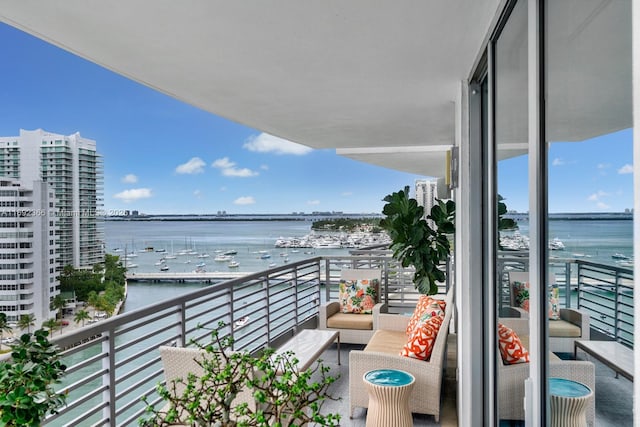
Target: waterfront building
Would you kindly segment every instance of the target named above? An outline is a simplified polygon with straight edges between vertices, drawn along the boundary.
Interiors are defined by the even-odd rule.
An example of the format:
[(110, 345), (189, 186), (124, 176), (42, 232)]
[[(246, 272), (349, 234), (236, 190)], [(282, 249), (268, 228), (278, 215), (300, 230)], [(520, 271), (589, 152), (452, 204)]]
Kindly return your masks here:
[(50, 300), (59, 294), (59, 284), (56, 278), (56, 258), (55, 249), (57, 245), (56, 227), (57, 217), (48, 213), (56, 210), (54, 189), (42, 181), (34, 181), (28, 186), (23, 185), (18, 180), (0, 177), (0, 311), (6, 314), (9, 322), (17, 322), (22, 315), (34, 315), (36, 326), (55, 315), (50, 308)]
[(438, 185), (437, 180), (433, 179), (434, 180), (416, 180), (415, 185), (415, 189), (416, 199), (419, 205), (423, 207), (425, 214), (425, 218), (429, 215), (437, 197), (438, 193)]
[(96, 141), (82, 137), (79, 133), (68, 135), (61, 135), (39, 129), (31, 131), (21, 129), (19, 136), (0, 137), (0, 175), (18, 179), (25, 184), (38, 180), (46, 182), (54, 189), (57, 200), (58, 227), (56, 232), (59, 239), (57, 269), (71, 264), (74, 268), (89, 268), (104, 259), (104, 226), (101, 218), (103, 206), (103, 175), (102, 156), (96, 151)]

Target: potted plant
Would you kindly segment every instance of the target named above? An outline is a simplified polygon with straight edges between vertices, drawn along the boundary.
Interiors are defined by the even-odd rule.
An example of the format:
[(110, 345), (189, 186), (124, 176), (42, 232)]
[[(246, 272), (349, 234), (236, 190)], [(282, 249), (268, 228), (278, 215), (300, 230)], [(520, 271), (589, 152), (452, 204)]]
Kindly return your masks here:
[(448, 259), (451, 250), (449, 236), (455, 232), (454, 218), (455, 212), (455, 203), (451, 200), (444, 202), (438, 199), (427, 218), (433, 222), (433, 227), (424, 219), (424, 208), (418, 204), (416, 200), (409, 197), (409, 188), (407, 185), (403, 190), (387, 195), (383, 200), (387, 202), (383, 209), (384, 218), (380, 224), (387, 232), (392, 241), (390, 248), (393, 252), (393, 256), (405, 267), (413, 266), (415, 270), (413, 281), (419, 292), (428, 295), (436, 294), (438, 290), (437, 283), (445, 281), (445, 273), (439, 268), (440, 264)]
[[(200, 426), (238, 427), (297, 426), (309, 424), (328, 426), (337, 426), (340, 418), (338, 414), (324, 414), (320, 413), (324, 400), (333, 399), (326, 390), (337, 379), (327, 375), (329, 369), (319, 361), (315, 368), (302, 372), (296, 370), (297, 360), (289, 353), (275, 355), (273, 349), (267, 349), (255, 356), (245, 351), (231, 351), (234, 339), (229, 336), (221, 337), (220, 332), (225, 326), (224, 322), (211, 332), (212, 344), (204, 345), (192, 342), (203, 354), (193, 359), (200, 368), (200, 374), (189, 373), (186, 378), (178, 378), (157, 386), (157, 392), (169, 405), (159, 411), (143, 397), (151, 417), (138, 421), (141, 426), (166, 426), (178, 423)], [(313, 382), (312, 376), (318, 380)]]
[(58, 347), (50, 343), (47, 338), (48, 332), (41, 329), (31, 334), (23, 334), (17, 343), (13, 346), (10, 360), (0, 363), (0, 425), (7, 426), (39, 426), (46, 415), (56, 413), (57, 408), (61, 407), (65, 402), (66, 395), (57, 393), (53, 390), (53, 385), (59, 383), (66, 369), (60, 360)]

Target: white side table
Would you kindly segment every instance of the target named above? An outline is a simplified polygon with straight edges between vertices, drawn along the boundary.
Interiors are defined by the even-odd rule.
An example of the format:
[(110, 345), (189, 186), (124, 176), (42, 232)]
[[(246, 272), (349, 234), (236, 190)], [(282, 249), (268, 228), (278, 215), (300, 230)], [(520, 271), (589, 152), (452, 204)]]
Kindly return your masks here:
[(415, 381), (414, 376), (404, 371), (392, 369), (378, 369), (364, 373), (363, 380), (369, 392), (369, 401), (366, 422), (366, 427), (413, 427), (413, 422), (412, 414), (409, 409), (409, 397)]
[(549, 388), (551, 412), (551, 427), (585, 427), (587, 426), (585, 409), (589, 400), (593, 395), (593, 391), (587, 386), (579, 382), (567, 379), (550, 377), (549, 380)]

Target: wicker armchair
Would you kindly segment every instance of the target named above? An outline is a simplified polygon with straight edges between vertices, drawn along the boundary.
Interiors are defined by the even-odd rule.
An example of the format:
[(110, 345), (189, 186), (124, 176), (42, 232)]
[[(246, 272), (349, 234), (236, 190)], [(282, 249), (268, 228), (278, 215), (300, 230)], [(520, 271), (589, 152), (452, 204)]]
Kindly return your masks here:
[(400, 351), (408, 339), (405, 332), (409, 320), (408, 316), (385, 314), (379, 314), (378, 329), (370, 342), (363, 351), (351, 350), (349, 357), (349, 384), (350, 416), (352, 416), (356, 407), (368, 408), (368, 395), (363, 382), (363, 376), (365, 372), (375, 369), (399, 369), (411, 373), (415, 378), (415, 384), (409, 400), (409, 408), (411, 412), (434, 415), (436, 422), (439, 421), (443, 371), (446, 360), (446, 346), (450, 321), (454, 308), (452, 287), (446, 297), (445, 317), (437, 335), (430, 359), (426, 361), (400, 356)]
[[(529, 377), (529, 363), (505, 365), (497, 349), (498, 365), (498, 390), (499, 416), (501, 420), (524, 420), (524, 413), (525, 380)], [(595, 367), (593, 363), (584, 361), (561, 360), (551, 352), (549, 359), (549, 376), (570, 379), (588, 385), (595, 393)], [(501, 318), (499, 322), (511, 328), (523, 340), (523, 344), (528, 348), (528, 338), (529, 332), (528, 319)], [(595, 397), (592, 397), (587, 407), (586, 412), (587, 423), (593, 427), (595, 420)]]
[[(337, 301), (331, 301), (320, 306), (319, 319), (319, 329), (340, 331), (340, 341), (343, 343), (364, 344), (368, 343), (374, 332), (378, 327), (378, 319), (380, 314), (386, 312), (386, 304), (378, 303), (373, 307), (373, 314), (362, 314), (340, 313), (340, 303)], [(381, 281), (381, 270), (375, 269), (346, 269), (341, 271), (341, 280), (377, 279)]]

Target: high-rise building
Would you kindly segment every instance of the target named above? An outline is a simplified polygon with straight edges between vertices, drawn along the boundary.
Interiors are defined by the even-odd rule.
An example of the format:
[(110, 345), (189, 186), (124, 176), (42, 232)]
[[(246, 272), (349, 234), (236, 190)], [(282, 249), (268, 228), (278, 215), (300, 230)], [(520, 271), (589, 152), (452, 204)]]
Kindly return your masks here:
[(430, 213), (432, 208), (435, 204), (435, 200), (438, 196), (438, 187), (437, 180), (435, 179), (433, 180), (416, 180), (415, 185), (416, 199), (419, 205), (424, 208), (424, 213), (425, 219)]
[(57, 245), (55, 191), (43, 181), (33, 181), (29, 187), (24, 186), (17, 180), (9, 178), (0, 178), (0, 312), (6, 313), (8, 322), (17, 322), (22, 315), (34, 314), (36, 327), (54, 315), (50, 308), (50, 300), (59, 293), (59, 284), (56, 279), (56, 258), (55, 249)]
[(58, 217), (58, 269), (68, 265), (78, 268), (88, 268), (104, 259), (104, 226), (101, 218), (103, 206), (103, 176), (102, 157), (96, 150), (96, 141), (81, 137), (79, 132), (68, 136), (51, 133), (40, 129), (29, 131), (21, 129), (18, 137), (0, 137), (0, 175), (17, 179), (26, 184), (36, 181), (44, 181), (55, 190)]

